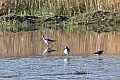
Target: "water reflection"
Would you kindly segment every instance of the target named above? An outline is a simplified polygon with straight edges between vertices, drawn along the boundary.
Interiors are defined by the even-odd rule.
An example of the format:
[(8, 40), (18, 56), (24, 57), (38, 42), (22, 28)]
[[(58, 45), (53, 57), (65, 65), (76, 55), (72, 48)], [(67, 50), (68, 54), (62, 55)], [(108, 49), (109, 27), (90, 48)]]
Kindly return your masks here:
[(68, 57), (66, 58), (64, 58), (64, 66), (67, 66), (69, 64), (70, 58)]
[(96, 60), (100, 60), (99, 61), (103, 60), (103, 57), (101, 56), (96, 56)]
[(49, 53), (53, 53), (52, 52), (57, 50), (52, 49), (52, 47), (48, 48), (50, 47), (47, 47), (44, 51), (42, 55), (49, 55)]

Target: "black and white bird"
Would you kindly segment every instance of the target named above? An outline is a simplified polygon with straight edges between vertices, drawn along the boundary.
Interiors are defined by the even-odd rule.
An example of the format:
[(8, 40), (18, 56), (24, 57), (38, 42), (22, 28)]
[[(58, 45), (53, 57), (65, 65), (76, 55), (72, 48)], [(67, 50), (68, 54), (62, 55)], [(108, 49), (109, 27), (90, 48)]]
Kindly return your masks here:
[(105, 51), (101, 50), (99, 51), (98, 51), (93, 54), (98, 55), (99, 55), (99, 56)]
[(70, 54), (70, 49), (67, 47), (66, 46), (63, 52), (68, 55)]
[(53, 40), (45, 38), (44, 35), (42, 37), (44, 41), (47, 45), (51, 44), (53, 47), (52, 43), (56, 41), (57, 40)]
[(54, 51), (57, 51), (52, 49), (52, 48), (46, 48), (43, 53), (42, 55), (46, 55)]

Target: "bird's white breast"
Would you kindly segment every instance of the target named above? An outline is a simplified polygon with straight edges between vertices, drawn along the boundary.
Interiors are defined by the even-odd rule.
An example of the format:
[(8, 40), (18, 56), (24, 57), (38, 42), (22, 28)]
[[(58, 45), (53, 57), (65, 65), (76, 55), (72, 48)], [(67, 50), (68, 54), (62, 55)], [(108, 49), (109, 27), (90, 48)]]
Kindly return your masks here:
[(64, 51), (65, 54), (69, 54), (69, 52), (66, 48)]

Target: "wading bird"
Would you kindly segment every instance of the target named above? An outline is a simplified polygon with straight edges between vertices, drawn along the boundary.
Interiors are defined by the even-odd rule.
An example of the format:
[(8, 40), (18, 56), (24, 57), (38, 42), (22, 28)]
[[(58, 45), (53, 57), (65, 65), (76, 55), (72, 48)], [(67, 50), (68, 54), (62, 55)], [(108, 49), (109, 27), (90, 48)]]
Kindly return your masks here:
[(67, 47), (66, 46), (63, 52), (68, 55), (69, 55), (70, 51), (71, 50)]
[(54, 42), (57, 40), (53, 40), (45, 38), (44, 35), (42, 37), (45, 43), (49, 46), (50, 43), (53, 47), (52, 42)]
[(99, 51), (98, 51), (93, 54), (98, 55), (99, 55), (100, 58), (100, 55), (105, 51), (101, 50)]

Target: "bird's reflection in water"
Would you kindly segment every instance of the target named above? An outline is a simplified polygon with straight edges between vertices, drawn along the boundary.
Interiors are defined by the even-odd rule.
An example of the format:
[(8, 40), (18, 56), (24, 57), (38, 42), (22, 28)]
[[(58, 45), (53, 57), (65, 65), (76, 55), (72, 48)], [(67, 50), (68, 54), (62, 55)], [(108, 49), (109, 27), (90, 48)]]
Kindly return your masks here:
[(68, 57), (66, 58), (64, 58), (64, 66), (67, 66), (69, 64), (70, 58)]
[(53, 50), (51, 46), (51, 48), (47, 47), (44, 51), (42, 55), (50, 55), (48, 54), (54, 51), (55, 51), (57, 50)]

